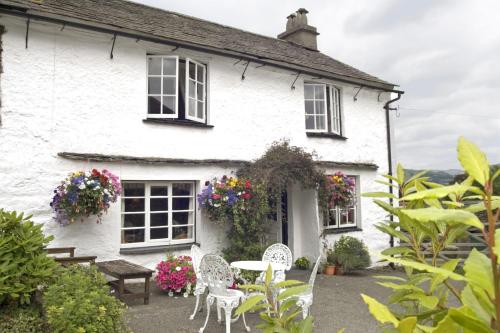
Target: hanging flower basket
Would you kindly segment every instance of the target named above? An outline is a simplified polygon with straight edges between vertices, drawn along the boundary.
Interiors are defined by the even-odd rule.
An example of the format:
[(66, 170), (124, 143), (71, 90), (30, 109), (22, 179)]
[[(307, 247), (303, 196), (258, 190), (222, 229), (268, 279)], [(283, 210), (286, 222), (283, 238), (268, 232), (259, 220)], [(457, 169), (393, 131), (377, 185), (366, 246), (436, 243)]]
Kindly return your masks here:
[(254, 195), (251, 182), (247, 179), (240, 179), (232, 177), (223, 176), (221, 179), (214, 178), (211, 182), (207, 181), (204, 186), (206, 186), (198, 196), (199, 207), (204, 210), (212, 221), (225, 222), (232, 219), (234, 210), (247, 211), (249, 201)]
[(342, 173), (343, 172), (337, 171), (333, 176), (327, 176), (327, 186), (330, 193), (330, 197), (328, 205), (329, 209), (336, 207), (345, 207), (350, 205), (354, 203), (355, 197), (354, 195), (355, 191), (355, 182), (353, 178), (349, 177)]
[(169, 296), (180, 295), (186, 297), (195, 291), (196, 277), (193, 266), (192, 259), (190, 256), (181, 256), (177, 257), (173, 256), (168, 256), (166, 260), (157, 264), (156, 268), (158, 272), (155, 278), (156, 283), (159, 288), (168, 293)]
[(82, 220), (92, 215), (97, 215), (97, 222), (100, 223), (103, 214), (106, 213), (111, 203), (115, 203), (121, 192), (121, 185), (118, 177), (107, 170), (99, 171), (95, 169), (87, 172), (80, 171), (72, 173), (54, 190), (55, 194), (50, 204), (55, 214), (55, 220), (61, 224), (66, 225), (74, 222), (79, 219)]

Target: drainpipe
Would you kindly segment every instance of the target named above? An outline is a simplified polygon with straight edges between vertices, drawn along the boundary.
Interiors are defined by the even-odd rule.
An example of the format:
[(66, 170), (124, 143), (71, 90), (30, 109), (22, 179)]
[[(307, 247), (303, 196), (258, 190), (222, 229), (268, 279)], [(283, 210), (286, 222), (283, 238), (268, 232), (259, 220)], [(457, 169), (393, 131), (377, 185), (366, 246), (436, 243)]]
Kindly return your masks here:
[[(396, 110), (396, 108), (390, 106), (390, 104), (399, 100), (404, 92), (399, 90), (397, 93), (398, 94), (396, 98), (392, 99), (385, 103), (384, 107), (385, 111), (386, 125), (387, 147), (388, 155), (388, 174), (392, 176), (393, 175), (392, 168), (392, 151), (391, 138), (390, 115), (390, 111)], [(394, 238), (391, 234), (389, 244), (390, 242), (390, 247), (394, 247)], [(389, 190), (390, 194), (393, 194), (393, 187), (389, 185)], [(390, 218), (391, 223), (395, 219), (391, 213)], [(390, 198), (390, 203), (392, 207), (393, 204), (393, 200), (394, 199)], [(390, 178), (389, 181), (392, 185), (393, 182)]]

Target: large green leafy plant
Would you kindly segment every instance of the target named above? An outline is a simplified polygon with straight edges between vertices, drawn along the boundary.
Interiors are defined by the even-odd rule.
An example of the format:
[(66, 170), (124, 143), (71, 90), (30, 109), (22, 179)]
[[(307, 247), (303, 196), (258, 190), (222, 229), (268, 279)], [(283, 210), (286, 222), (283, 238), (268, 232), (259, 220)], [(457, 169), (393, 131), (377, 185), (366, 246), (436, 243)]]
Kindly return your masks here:
[(267, 333), (309, 333), (313, 332), (313, 317), (309, 316), (302, 320), (297, 317), (302, 313), (302, 309), (296, 305), (297, 300), (296, 298), (299, 294), (307, 290), (311, 287), (298, 280), (288, 280), (273, 284), (272, 279), (273, 273), (270, 265), (266, 271), (264, 285), (246, 285), (240, 286), (244, 289), (259, 292), (255, 295), (251, 296), (242, 303), (236, 310), (235, 315), (239, 315), (249, 311), (261, 311), (259, 315), (262, 321), (256, 327)]
[[(385, 175), (391, 182), (386, 184), (396, 188), (399, 196), (384, 193), (371, 193), (366, 196), (379, 197), (388, 197), (399, 202), (399, 207), (394, 207), (379, 198), (373, 201), (395, 217), (395, 221), (388, 221), (378, 224), (378, 229), (400, 240), (402, 245), (385, 250), (381, 256), (384, 260), (404, 266), (407, 278), (389, 277), (379, 284), (394, 290), (388, 302), (397, 306), (389, 307), (366, 295), (362, 296), (373, 316), (384, 325), (386, 332), (466, 332), (485, 333), (500, 332), (500, 266), (498, 260), (500, 253), (500, 232), (495, 231), (500, 213), (500, 197), (493, 195), (493, 185), (500, 172), (491, 173), (489, 164), (485, 155), (477, 146), (461, 137), (458, 146), (458, 159), (469, 177), (459, 184), (445, 186), (429, 183), (422, 173), (406, 179), (404, 170), (400, 165), (396, 176)], [(460, 259), (440, 260), (442, 251), (449, 247), (471, 227), (481, 231), (487, 243), (487, 254), (473, 248), (463, 265), (463, 270), (458, 268)], [(488, 220), (486, 227), (474, 214), (485, 210)], [(447, 299), (451, 293), (455, 299)]]
[(9, 212), (0, 208), (0, 306), (4, 303), (29, 303), (36, 290), (47, 284), (53, 276), (54, 270), (57, 266), (54, 260), (48, 256), (44, 248), (51, 241), (53, 237), (45, 237), (41, 229), (43, 225), (34, 223), (30, 220), (31, 216), (25, 217), (22, 213), (18, 215), (15, 211)]
[(56, 282), (49, 286), (44, 296), (44, 305), (51, 331), (56, 333), (77, 332), (100, 333), (98, 332), (120, 333), (129, 331), (124, 322), (123, 317), (125, 306), (117, 299), (109, 293), (109, 287), (105, 278), (95, 267), (86, 267), (75, 265), (66, 269), (61, 273)]

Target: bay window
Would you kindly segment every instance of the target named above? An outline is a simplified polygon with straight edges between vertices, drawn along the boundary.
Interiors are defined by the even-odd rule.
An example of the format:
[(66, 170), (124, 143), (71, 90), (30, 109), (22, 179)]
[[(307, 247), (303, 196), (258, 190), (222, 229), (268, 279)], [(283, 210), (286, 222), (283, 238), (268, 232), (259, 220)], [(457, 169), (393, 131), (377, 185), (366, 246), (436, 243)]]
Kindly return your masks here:
[(148, 60), (148, 118), (155, 118), (187, 120), (197, 122), (206, 123), (206, 65), (200, 63), (188, 58), (183, 59), (177, 56), (157, 56), (149, 55)]
[(181, 181), (171, 182), (164, 181), (142, 182), (129, 181), (131, 182), (123, 182), (123, 189), (121, 209), (121, 246), (133, 246), (178, 244), (194, 242), (195, 199), (194, 190), (194, 183)]

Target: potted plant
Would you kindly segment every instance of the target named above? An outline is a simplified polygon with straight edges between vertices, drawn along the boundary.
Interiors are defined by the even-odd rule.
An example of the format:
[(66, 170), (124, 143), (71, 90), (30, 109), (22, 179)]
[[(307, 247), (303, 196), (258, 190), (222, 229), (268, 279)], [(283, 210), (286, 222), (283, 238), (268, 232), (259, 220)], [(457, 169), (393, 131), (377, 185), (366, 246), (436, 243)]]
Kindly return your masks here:
[(327, 275), (335, 275), (336, 273), (336, 267), (335, 254), (333, 250), (334, 249), (328, 249), (327, 252), (327, 259), (324, 268), (324, 274)]
[(306, 270), (309, 269), (310, 265), (310, 262), (308, 258), (306, 257), (299, 257), (295, 262), (296, 269), (297, 268), (302, 270)]
[(339, 275), (361, 269), (365, 269), (371, 265), (371, 260), (367, 248), (364, 243), (356, 238), (348, 236), (343, 236), (335, 242), (332, 249), (332, 260), (336, 265), (336, 274)]
[(169, 297), (175, 294), (181, 294), (186, 297), (195, 290), (196, 278), (192, 261), (191, 256), (181, 256), (177, 257), (170, 255), (168, 255), (167, 259), (157, 264), (156, 269), (158, 270), (155, 280), (159, 288), (168, 293)]

